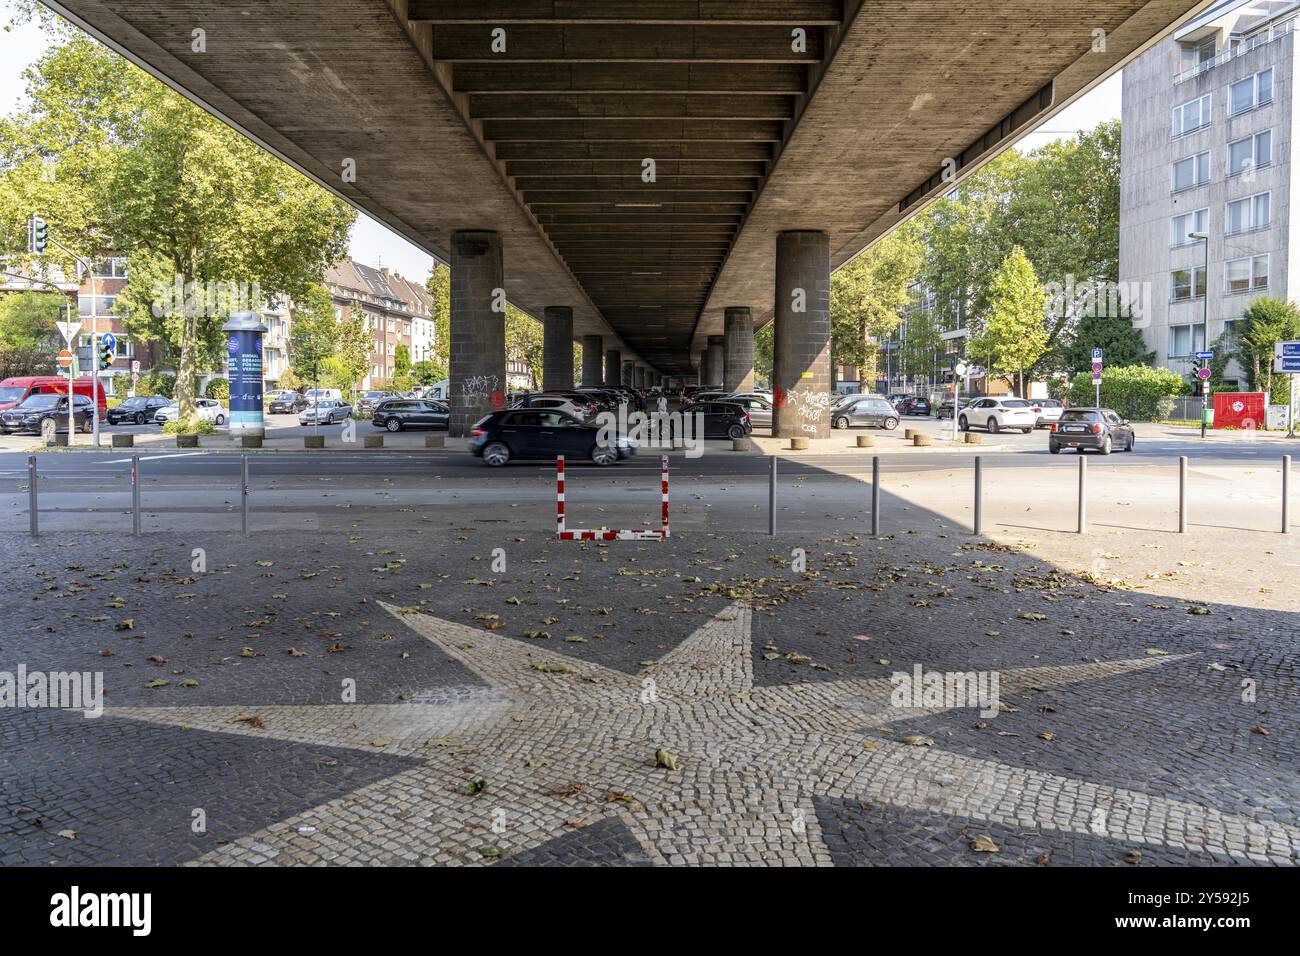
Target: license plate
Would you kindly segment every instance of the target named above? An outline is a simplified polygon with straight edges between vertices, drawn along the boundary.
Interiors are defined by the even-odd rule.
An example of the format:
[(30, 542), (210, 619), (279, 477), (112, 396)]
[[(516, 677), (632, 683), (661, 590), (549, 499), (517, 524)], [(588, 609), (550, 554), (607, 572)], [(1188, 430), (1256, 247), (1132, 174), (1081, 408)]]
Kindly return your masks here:
[(1069, 432), (1082, 432), (1086, 431), (1086, 426), (1072, 426), (1068, 425), (1063, 427), (1063, 430)]

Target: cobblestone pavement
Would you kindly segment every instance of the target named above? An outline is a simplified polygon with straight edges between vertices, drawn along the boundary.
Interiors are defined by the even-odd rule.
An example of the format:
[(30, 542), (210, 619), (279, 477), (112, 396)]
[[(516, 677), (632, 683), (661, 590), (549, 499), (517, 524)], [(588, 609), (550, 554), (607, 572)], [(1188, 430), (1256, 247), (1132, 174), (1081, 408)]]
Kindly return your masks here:
[[(0, 708), (0, 864), (366, 864), (658, 865), (683, 863), (849, 865), (1294, 864), (1300, 851), (1299, 629), (1290, 610), (1210, 603), (1157, 566), (1139, 583), (1056, 567), (1010, 544), (918, 534), (880, 542), (853, 535), (801, 539), (686, 534), (668, 543), (579, 544), (466, 527), (449, 535), (406, 532), (240, 537), (11, 539), (5, 553), (0, 672), (103, 671), (107, 697), (103, 717), (45, 708)], [(919, 668), (942, 681), (901, 701), (892, 676)]]

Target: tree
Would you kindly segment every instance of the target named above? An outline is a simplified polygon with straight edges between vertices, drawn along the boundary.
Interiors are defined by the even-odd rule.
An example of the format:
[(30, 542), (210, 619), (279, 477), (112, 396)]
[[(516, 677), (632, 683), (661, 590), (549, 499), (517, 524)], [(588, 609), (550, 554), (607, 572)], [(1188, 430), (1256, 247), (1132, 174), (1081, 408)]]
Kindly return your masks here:
[(394, 371), (392, 383), (393, 387), (400, 390), (406, 390), (410, 388), (411, 382), (411, 371), (410, 350), (408, 346), (401, 344), (397, 344), (394, 349)]
[(1139, 330), (1135, 328), (1130, 313), (1118, 316), (1091, 314), (1081, 317), (1069, 342), (1062, 347), (1061, 356), (1062, 368), (1071, 376), (1091, 370), (1093, 348), (1104, 349), (1104, 364), (1120, 366), (1145, 365), (1153, 361), (1156, 353), (1148, 349)]
[[(30, 108), (4, 129), (13, 140), (4, 170), (21, 180), (20, 205), (40, 201), (55, 235), (87, 256), (124, 255), (130, 260), (130, 279), (117, 301), (131, 335), (163, 340), (178, 357), (176, 396), (185, 426), (195, 425), (194, 384), (197, 371), (216, 367), (221, 339), (220, 326), (235, 307), (257, 309), (279, 292), (297, 297), (343, 254), (355, 211), (159, 82), (87, 38), (77, 37), (50, 50), (29, 74)], [(32, 153), (56, 160), (58, 187), (50, 191), (32, 183)], [(12, 220), (15, 204), (7, 202), (1, 216)]]
[(850, 365), (858, 367), (861, 381), (874, 381), (877, 343), (887, 337), (901, 322), (901, 312), (910, 302), (910, 289), (921, 267), (923, 251), (919, 229), (909, 221), (832, 274), (830, 296), (832, 365)]
[(336, 383), (343, 383), (332, 386), (355, 393), (356, 386), (369, 372), (371, 365), (370, 358), (375, 344), (367, 316), (360, 302), (353, 301), (346, 315), (339, 323), (339, 331), (335, 354), (324, 363)]
[(930, 376), (934, 371), (936, 357), (942, 346), (941, 331), (933, 311), (925, 308), (915, 308), (908, 317), (905, 337), (902, 342), (901, 365), (904, 374), (913, 378)]
[(411, 364), (411, 374), (412, 383), (419, 386), (427, 386), (435, 384), (449, 377), (445, 366), (431, 360), (426, 360)]
[(507, 304), (505, 322), (505, 338), (506, 360), (523, 364), (529, 372), (532, 389), (540, 388), (543, 364), (544, 336), (542, 324), (512, 305)]
[(771, 383), (773, 379), (774, 363), (774, 322), (769, 322), (755, 333), (755, 351), (754, 368), (756, 381)]
[(1300, 338), (1300, 311), (1293, 303), (1274, 297), (1260, 297), (1251, 301), (1243, 313), (1241, 324), (1235, 329), (1236, 348), (1235, 356), (1245, 372), (1251, 390), (1268, 392), (1273, 402), (1284, 403), (1290, 399), (1289, 378), (1280, 375), (1275, 381), (1273, 369), (1276, 342)]
[[(434, 328), (434, 333), (429, 354), (424, 358), (445, 369), (450, 366), (450, 267), (443, 263), (436, 263), (426, 283), (426, 288), (432, 297), (431, 312)], [(444, 372), (435, 382), (447, 376)]]
[(62, 338), (54, 322), (66, 317), (69, 299), (62, 294), (50, 292), (23, 291), (0, 295), (0, 378), (37, 373), (51, 373), (55, 371), (55, 359), (62, 345)]
[[(1101, 404), (1129, 418), (1140, 420), (1158, 420), (1167, 418), (1173, 410), (1173, 397), (1187, 394), (1191, 389), (1181, 375), (1164, 368), (1155, 368), (1145, 365), (1129, 366), (1108, 366), (1103, 369), (1101, 388)], [(1095, 400), (1095, 389), (1090, 371), (1075, 376), (1070, 385), (1069, 396), (1072, 405), (1092, 406)]]
[(1028, 259), (1020, 247), (1016, 245), (994, 274), (989, 287), (988, 312), (978, 321), (969, 346), (972, 356), (982, 359), (992, 373), (1003, 375), (1014, 373), (1018, 376), (1018, 389), (1023, 392), (1024, 371), (1038, 361), (1048, 348), (1049, 336), (1044, 323), (1046, 296)]
[(288, 346), (289, 359), (292, 369), (303, 381), (315, 383), (319, 382), (323, 361), (337, 351), (340, 334), (340, 328), (335, 316), (333, 302), (327, 290), (321, 284), (312, 284), (300, 298), (294, 301), (293, 316)]

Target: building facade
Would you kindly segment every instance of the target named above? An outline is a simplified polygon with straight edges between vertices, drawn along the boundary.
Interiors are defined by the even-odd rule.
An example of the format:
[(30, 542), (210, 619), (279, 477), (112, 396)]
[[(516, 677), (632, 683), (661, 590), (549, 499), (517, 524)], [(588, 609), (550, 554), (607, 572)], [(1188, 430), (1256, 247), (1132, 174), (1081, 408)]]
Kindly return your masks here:
[[(1258, 296), (1291, 297), (1298, 251), (1289, 245), (1290, 215), (1296, 199), (1290, 161), (1294, 127), (1292, 85), (1300, 4), (1291, 0), (1224, 0), (1124, 68), (1123, 81), (1121, 185), (1120, 287), (1156, 363), (1195, 379), (1196, 351), (1213, 350), (1223, 335), (1229, 340), (1247, 305)], [(1227, 368), (1225, 388), (1241, 387), (1241, 370), (1233, 363)]]

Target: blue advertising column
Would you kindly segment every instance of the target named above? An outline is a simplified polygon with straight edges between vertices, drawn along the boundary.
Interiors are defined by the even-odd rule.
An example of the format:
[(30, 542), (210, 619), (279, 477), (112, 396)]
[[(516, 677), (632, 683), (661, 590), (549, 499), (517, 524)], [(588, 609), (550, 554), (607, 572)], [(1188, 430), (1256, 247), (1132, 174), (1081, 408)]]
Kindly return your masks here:
[(222, 327), (225, 334), (228, 359), (230, 392), (229, 405), (229, 431), (232, 437), (249, 436), (264, 436), (263, 385), (263, 336), (267, 331), (258, 314), (251, 312), (235, 312)]

